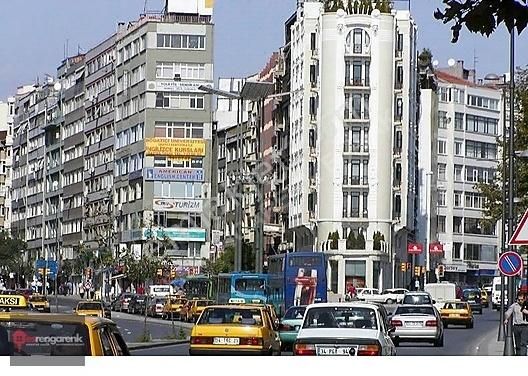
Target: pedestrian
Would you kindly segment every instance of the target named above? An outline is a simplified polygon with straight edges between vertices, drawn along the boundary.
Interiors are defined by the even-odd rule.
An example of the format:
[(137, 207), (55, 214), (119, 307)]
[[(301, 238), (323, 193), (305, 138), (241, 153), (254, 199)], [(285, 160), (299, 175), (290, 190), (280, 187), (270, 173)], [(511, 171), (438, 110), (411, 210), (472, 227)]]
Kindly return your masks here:
[(81, 283), (83, 282), (79, 283), (79, 294), (82, 300), (84, 297), (85, 290), (83, 284)]
[(70, 295), (72, 294), (72, 283), (73, 282), (69, 281), (67, 283), (67, 294)]
[(517, 294), (517, 301), (511, 305), (505, 313), (505, 317), (504, 324), (507, 325), (509, 320), (512, 316), (513, 324), (513, 334), (515, 342), (515, 351), (517, 356), (527, 356), (528, 336), (528, 322), (525, 317), (525, 315), (528, 315), (528, 310), (523, 307), (525, 300), (525, 296), (521, 294)]

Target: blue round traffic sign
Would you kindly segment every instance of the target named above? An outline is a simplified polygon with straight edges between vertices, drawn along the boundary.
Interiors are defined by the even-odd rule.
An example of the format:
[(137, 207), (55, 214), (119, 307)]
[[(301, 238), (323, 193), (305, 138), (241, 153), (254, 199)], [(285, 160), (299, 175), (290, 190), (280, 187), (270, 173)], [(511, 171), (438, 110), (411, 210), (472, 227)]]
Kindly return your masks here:
[(521, 256), (515, 252), (509, 251), (503, 253), (500, 257), (498, 263), (498, 267), (501, 273), (508, 277), (514, 276), (520, 273), (521, 269), (522, 269), (523, 263)]

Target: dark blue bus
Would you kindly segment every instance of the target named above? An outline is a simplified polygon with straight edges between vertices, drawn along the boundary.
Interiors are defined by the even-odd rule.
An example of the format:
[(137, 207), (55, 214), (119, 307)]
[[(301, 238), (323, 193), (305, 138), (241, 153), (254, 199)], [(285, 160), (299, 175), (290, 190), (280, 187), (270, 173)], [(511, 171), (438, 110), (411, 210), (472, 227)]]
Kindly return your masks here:
[(268, 259), (268, 272), (269, 276), (268, 291), (268, 302), (274, 306), (278, 314), (282, 316), (289, 307), (293, 306), (306, 305), (321, 302), (327, 302), (327, 280), (326, 271), (327, 265), (325, 255), (321, 252), (294, 252), (290, 253), (270, 256)]

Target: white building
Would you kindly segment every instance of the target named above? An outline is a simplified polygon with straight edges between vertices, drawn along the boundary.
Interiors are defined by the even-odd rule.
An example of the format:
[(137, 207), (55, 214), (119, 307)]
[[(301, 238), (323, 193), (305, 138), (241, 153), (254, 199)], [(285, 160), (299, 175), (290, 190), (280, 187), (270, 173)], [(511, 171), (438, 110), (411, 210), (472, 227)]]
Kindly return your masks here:
[[(422, 119), (436, 122), (432, 126), (424, 127), (432, 130), (437, 136), (432, 161), (437, 160), (437, 167), (430, 168), (436, 179), (437, 199), (432, 208), (431, 219), (437, 227), (437, 235), (433, 232), (433, 239), (443, 244), (444, 256), (431, 257), (430, 262), (431, 272), (440, 263), (445, 265), (445, 280), (466, 282), (472, 284), (491, 282), (496, 270), (499, 242), (498, 227), (486, 228), (480, 221), (483, 215), (483, 198), (475, 187), (477, 182), (492, 182), (496, 171), (499, 154), (496, 137), (502, 135), (501, 108), (501, 92), (493, 87), (484, 85), (474, 79), (475, 71), (464, 69), (462, 61), (458, 61), (450, 68), (435, 71), (438, 82), (438, 112)], [(425, 180), (421, 180), (420, 192), (425, 191)]]
[[(365, 287), (385, 288), (398, 283), (397, 260), (407, 260), (406, 247), (415, 227), (416, 121), (417, 70), (416, 63), (416, 26), (408, 11), (394, 11), (390, 13), (348, 14), (344, 11), (330, 12), (324, 10), (324, 4), (317, 1), (305, 1), (299, 4), (296, 21), (291, 29), (291, 104), (289, 208), (289, 227), (301, 233), (308, 229), (315, 237), (312, 247), (318, 251), (325, 249), (330, 256), (328, 271), (329, 288), (335, 293), (343, 294), (347, 283)], [(347, 246), (346, 238), (351, 233), (363, 235), (366, 241), (364, 245)], [(336, 231), (340, 234), (339, 249), (328, 250), (328, 235)], [(373, 240), (376, 231), (385, 239), (377, 244)], [(295, 249), (302, 249), (306, 244), (296, 244)]]
[(14, 98), (8, 98), (7, 102), (0, 102), (0, 231), (4, 230), (10, 233), (11, 213), (11, 198), (12, 176), (13, 153), (12, 149), (13, 143), (13, 126), (14, 104)]

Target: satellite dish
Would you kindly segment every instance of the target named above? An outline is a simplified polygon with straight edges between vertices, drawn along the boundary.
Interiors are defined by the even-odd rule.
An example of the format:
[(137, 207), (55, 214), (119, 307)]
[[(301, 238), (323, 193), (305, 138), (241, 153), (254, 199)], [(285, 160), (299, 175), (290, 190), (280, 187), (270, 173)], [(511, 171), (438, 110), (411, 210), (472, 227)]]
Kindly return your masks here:
[(456, 61), (452, 58), (451, 57), (448, 61), (448, 63), (449, 67), (453, 67), (456, 63)]
[(54, 89), (57, 91), (60, 91), (62, 87), (61, 83), (60, 82), (56, 82), (54, 85)]
[(434, 65), (432, 66), (436, 68), (439, 64), (439, 61), (438, 60), (434, 60), (432, 64)]

